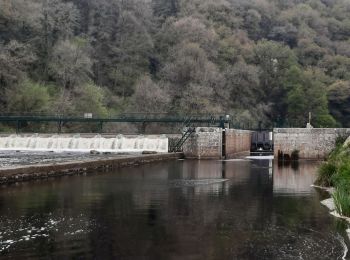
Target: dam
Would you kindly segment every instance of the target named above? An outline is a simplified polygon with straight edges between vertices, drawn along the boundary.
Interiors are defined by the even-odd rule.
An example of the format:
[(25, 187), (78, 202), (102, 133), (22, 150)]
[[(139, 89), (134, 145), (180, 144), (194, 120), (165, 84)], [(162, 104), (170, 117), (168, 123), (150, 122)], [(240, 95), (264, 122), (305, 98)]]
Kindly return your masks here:
[[(94, 258), (96, 252), (104, 259), (119, 257), (140, 258), (185, 259), (188, 254), (194, 259), (292, 259), (299, 257), (306, 259), (342, 259), (349, 246), (338, 219), (333, 218), (319, 202), (323, 195), (311, 186), (315, 179), (318, 163), (305, 160), (293, 164), (282, 163), (270, 156), (249, 156), (253, 144), (258, 142), (269, 148), (271, 144), (252, 137), (255, 131), (212, 127), (197, 127), (192, 129), (183, 144), (181, 152), (169, 152), (173, 143), (180, 143), (182, 136), (157, 135), (69, 134), (25, 134), (0, 136), (0, 194), (2, 199), (0, 205), (0, 254), (5, 257), (33, 259), (50, 257), (61, 258)], [(324, 155), (328, 151), (323, 148), (334, 145), (339, 133), (347, 134), (346, 130), (274, 130), (272, 144), (286, 155), (298, 148), (302, 156)], [(306, 142), (313, 142), (314, 148), (325, 153), (305, 153)], [(269, 140), (271, 134), (264, 134)], [(48, 248), (44, 252), (39, 248)]]
[(128, 152), (133, 152), (152, 151), (162, 153), (168, 152), (168, 138), (164, 135), (158, 136), (152, 135), (154, 136), (126, 136), (122, 135), (112, 136), (103, 136), (99, 134), (93, 136), (76, 134), (74, 135), (48, 135), (29, 134), (25, 135), (18, 135), (0, 136), (0, 150), (41, 151), (66, 152), (68, 151), (73, 152), (89, 152), (92, 150), (100, 152), (109, 152), (113, 153)]

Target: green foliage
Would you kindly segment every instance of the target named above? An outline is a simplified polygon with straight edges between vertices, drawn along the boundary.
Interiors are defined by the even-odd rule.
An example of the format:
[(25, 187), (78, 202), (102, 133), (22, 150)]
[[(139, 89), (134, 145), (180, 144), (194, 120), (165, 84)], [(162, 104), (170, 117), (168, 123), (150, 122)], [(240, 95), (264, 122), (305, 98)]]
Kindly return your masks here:
[(347, 105), (350, 100), (350, 82), (348, 81), (336, 81), (336, 82), (332, 84), (329, 88), (328, 92), (328, 96), (330, 104), (330, 110), (331, 112), (338, 121), (345, 127), (349, 127), (350, 125), (350, 110), (348, 105)]
[(50, 102), (50, 98), (47, 87), (43, 85), (29, 81), (30, 80), (26, 80), (22, 82), (16, 88), (7, 92), (7, 99), (8, 101), (7, 108), (9, 112), (24, 112), (29, 113), (46, 112), (49, 110)]
[(350, 217), (350, 190), (349, 183), (347, 182), (343, 182), (339, 184), (338, 184), (335, 191), (332, 195), (336, 209), (337, 212), (341, 215), (345, 216)]
[[(145, 100), (149, 100), (146, 111), (159, 111), (158, 105), (162, 96), (167, 104), (161, 105), (163, 112), (189, 113), (208, 112), (235, 114), (243, 123), (253, 125), (262, 120), (265, 126), (289, 121), (292, 125), (304, 127), (308, 117), (308, 112), (312, 112), (312, 124), (317, 127), (349, 126), (350, 118), (349, 104), (350, 56), (350, 25), (349, 4), (345, 1), (284, 1), (178, 0), (153, 0), (149, 1), (127, 0), (100, 1), (86, 0), (41, 0), (0, 0), (0, 108), (15, 112), (26, 112), (31, 104), (24, 106), (16, 105), (10, 100), (22, 86), (25, 79), (35, 84), (48, 86), (49, 97), (52, 101), (51, 112), (79, 114), (87, 109), (85, 103), (92, 100), (98, 114), (104, 114), (106, 109), (121, 112), (135, 108), (138, 112), (143, 110), (135, 104), (143, 104), (141, 96), (146, 93)], [(38, 107), (39, 102), (33, 107), (40, 111), (47, 111), (46, 105)], [(101, 87), (96, 88), (86, 87), (92, 85)], [(155, 97), (152, 103), (152, 89)], [(92, 93), (99, 93), (94, 99)]]
[(315, 183), (322, 186), (335, 186), (335, 191), (332, 195), (336, 208), (337, 212), (342, 215), (350, 217), (350, 150), (349, 146), (344, 144), (344, 137), (339, 137), (336, 142), (336, 147), (331, 153), (328, 157), (328, 160), (321, 165), (319, 169), (318, 176)]
[(332, 180), (333, 175), (336, 173), (337, 169), (336, 165), (332, 162), (324, 162), (320, 167), (318, 171), (318, 176), (315, 182), (317, 185), (329, 187), (333, 185)]
[(85, 85), (76, 93), (76, 97), (73, 103), (74, 103), (74, 110), (82, 116), (85, 113), (91, 113), (96, 117), (103, 117), (107, 116), (108, 112), (106, 106), (105, 108), (104, 99), (104, 94), (103, 89), (95, 85), (90, 83)]
[(316, 127), (334, 127), (338, 125), (334, 118), (329, 114), (327, 97), (324, 85), (319, 79), (319, 74), (314, 71), (302, 71), (297, 66), (293, 66), (287, 71), (284, 81), (285, 89), (288, 91), (287, 94), (288, 118), (294, 127), (305, 127), (308, 117), (310, 111), (312, 114), (312, 125)]

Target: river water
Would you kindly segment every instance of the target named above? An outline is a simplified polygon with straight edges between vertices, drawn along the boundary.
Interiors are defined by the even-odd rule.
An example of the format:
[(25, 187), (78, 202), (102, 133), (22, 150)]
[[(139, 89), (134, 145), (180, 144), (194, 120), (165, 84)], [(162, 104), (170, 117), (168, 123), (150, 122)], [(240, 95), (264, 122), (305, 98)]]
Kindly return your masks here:
[(346, 250), (348, 242), (345, 238), (345, 223), (332, 217), (320, 202), (326, 195), (309, 186), (314, 182), (317, 164), (309, 162), (282, 166), (269, 160), (192, 161), (188, 160), (178, 160), (122, 169), (108, 173), (98, 173), (87, 176), (75, 176), (43, 181), (23, 183), (0, 188), (0, 258), (5, 259), (185, 259), (342, 259)]

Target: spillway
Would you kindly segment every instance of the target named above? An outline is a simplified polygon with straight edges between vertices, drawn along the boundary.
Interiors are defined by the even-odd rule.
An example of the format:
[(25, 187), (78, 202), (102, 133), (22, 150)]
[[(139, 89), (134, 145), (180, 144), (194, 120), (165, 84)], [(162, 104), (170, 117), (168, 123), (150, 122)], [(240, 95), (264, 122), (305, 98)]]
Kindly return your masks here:
[(0, 136), (0, 150), (40, 151), (53, 151), (57, 152), (64, 151), (88, 152), (94, 150), (101, 152), (140, 152), (145, 151), (168, 152), (168, 139), (165, 135), (155, 136), (129, 136), (119, 135), (112, 137), (106, 137), (99, 135), (91, 137), (82, 136), (78, 134), (74, 135), (53, 135), (51, 136), (35, 134), (33, 135), (18, 135)]

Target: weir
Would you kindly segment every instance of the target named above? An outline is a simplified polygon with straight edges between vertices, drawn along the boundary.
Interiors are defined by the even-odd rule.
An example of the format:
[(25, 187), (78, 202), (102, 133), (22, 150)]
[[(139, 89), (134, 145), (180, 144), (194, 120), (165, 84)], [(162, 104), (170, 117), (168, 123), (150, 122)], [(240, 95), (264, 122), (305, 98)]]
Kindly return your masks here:
[(77, 135), (51, 135), (53, 136), (33, 134), (35, 135), (12, 135), (0, 137), (0, 150), (11, 150), (34, 151), (50, 151), (59, 152), (63, 151), (80, 152), (87, 152), (94, 150), (101, 152), (112, 152), (116, 153), (121, 152), (135, 152), (152, 151), (162, 153), (168, 152), (168, 139), (165, 135), (157, 136), (127, 136), (121, 135), (105, 137), (101, 135), (96, 135), (92, 137)]

